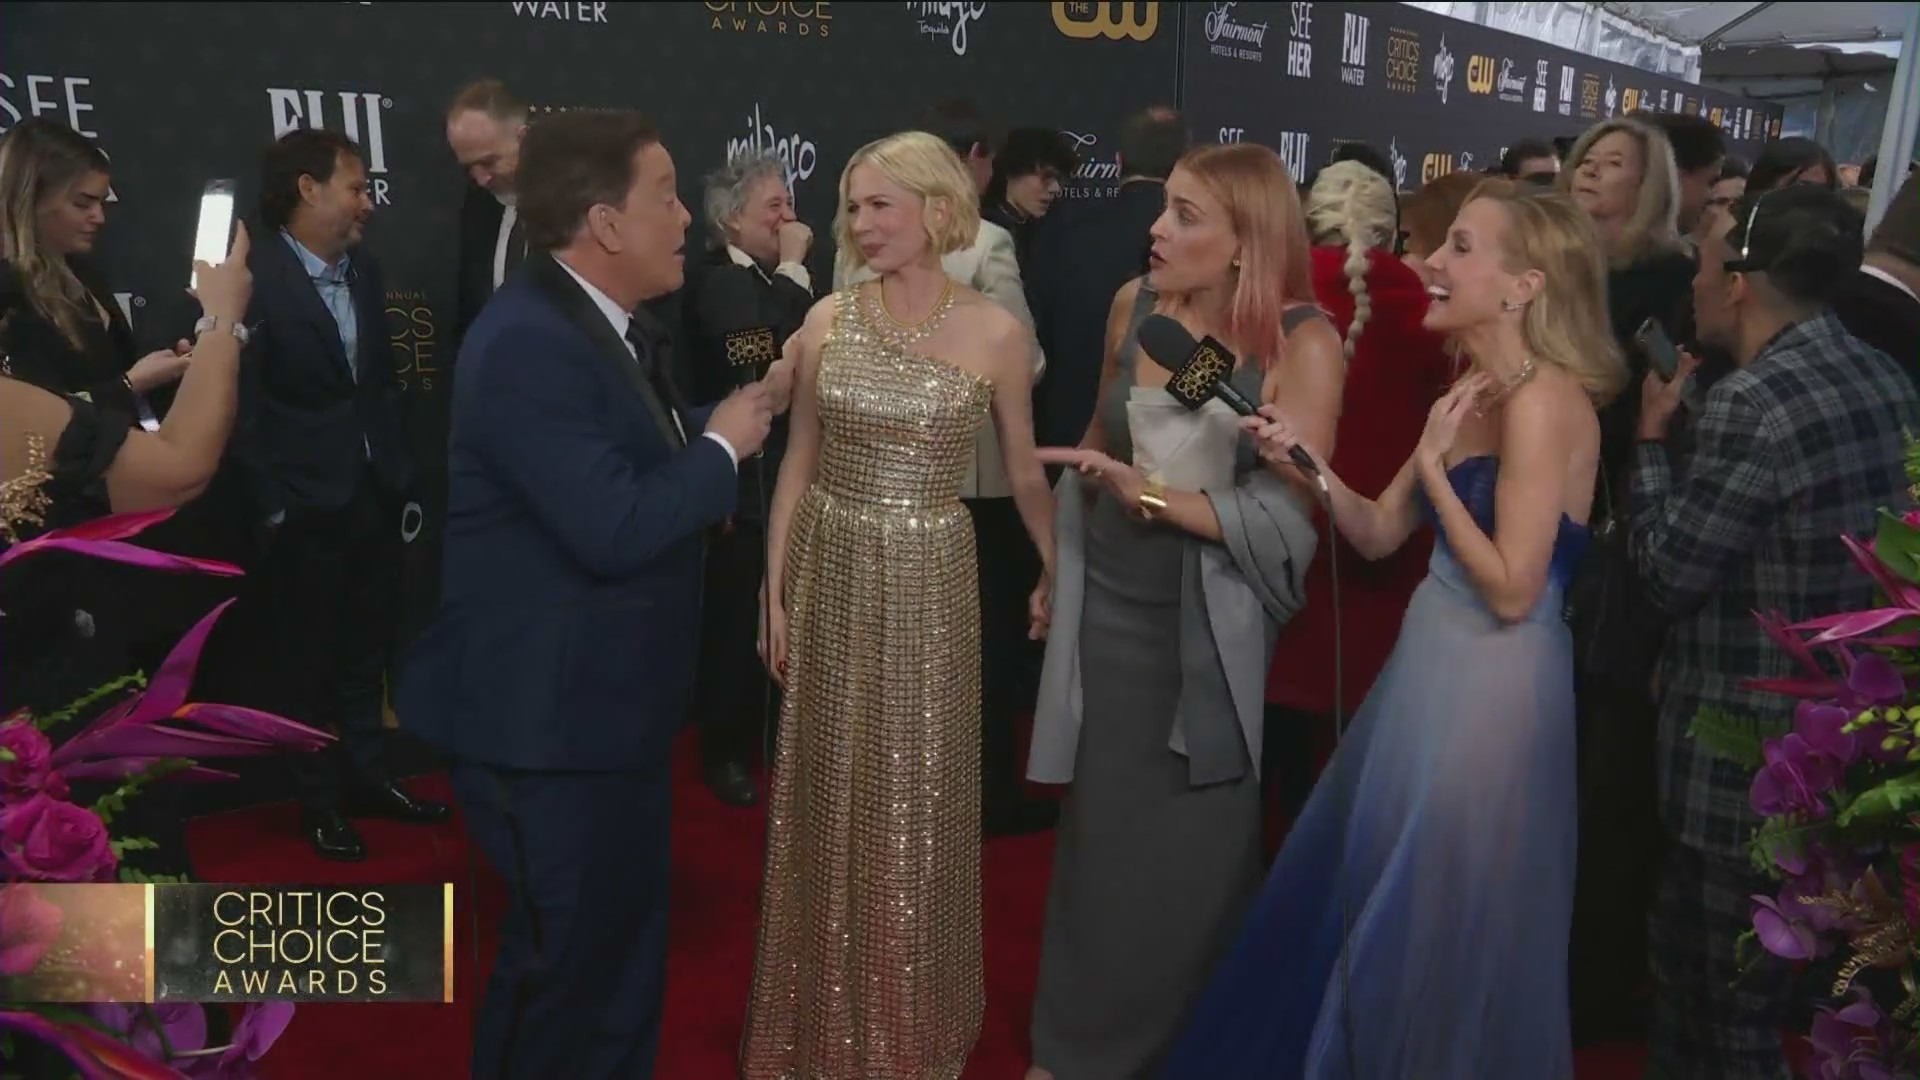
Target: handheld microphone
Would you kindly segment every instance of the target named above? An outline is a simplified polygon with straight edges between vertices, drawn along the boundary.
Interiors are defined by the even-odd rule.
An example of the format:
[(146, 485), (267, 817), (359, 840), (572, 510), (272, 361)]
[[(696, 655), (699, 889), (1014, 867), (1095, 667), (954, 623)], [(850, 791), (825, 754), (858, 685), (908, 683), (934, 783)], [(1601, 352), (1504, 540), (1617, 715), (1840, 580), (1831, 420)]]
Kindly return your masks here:
[[(1152, 314), (1141, 323), (1138, 336), (1142, 350), (1157, 364), (1171, 373), (1166, 388), (1169, 394), (1190, 410), (1196, 410), (1216, 397), (1240, 416), (1258, 416), (1258, 407), (1230, 383), (1230, 379), (1237, 362), (1233, 354), (1211, 336), (1198, 341), (1175, 319), (1161, 314)], [(1319, 476), (1319, 469), (1303, 448), (1294, 445), (1288, 453), (1292, 463), (1309, 475)]]

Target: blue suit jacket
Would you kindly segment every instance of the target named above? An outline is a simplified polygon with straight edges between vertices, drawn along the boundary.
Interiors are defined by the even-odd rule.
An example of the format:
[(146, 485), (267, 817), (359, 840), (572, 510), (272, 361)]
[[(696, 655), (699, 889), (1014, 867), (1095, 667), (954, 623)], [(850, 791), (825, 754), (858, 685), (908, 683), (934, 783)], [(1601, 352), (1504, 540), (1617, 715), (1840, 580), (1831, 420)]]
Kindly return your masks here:
[(685, 444), (628, 349), (584, 291), (548, 256), (536, 254), (490, 301), (462, 341), (453, 400), (449, 461), (449, 505), (440, 609), (407, 658), (395, 705), (403, 726), (457, 757), (504, 767), (539, 770), (629, 770), (661, 764), (685, 712), (695, 663), (704, 530), (725, 520), (735, 507), (736, 474), (725, 448), (699, 435), (706, 411), (682, 412), (691, 442)]

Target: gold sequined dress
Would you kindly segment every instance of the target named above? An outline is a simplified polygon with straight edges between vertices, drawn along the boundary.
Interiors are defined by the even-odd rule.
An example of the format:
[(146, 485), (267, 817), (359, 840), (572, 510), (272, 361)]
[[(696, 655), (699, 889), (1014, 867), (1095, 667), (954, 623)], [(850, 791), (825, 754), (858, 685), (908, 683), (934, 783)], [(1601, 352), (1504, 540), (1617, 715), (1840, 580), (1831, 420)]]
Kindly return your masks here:
[[(979, 856), (980, 622), (972, 525), (958, 494), (977, 430), (988, 418), (993, 389), (987, 380), (924, 354), (880, 309), (876, 289), (841, 292), (818, 365), (816, 386), (821, 437), (815, 480), (794, 511), (786, 565), (789, 664), (773, 775), (770, 833), (754, 981), (743, 1044), (743, 1075), (750, 1080), (941, 1080), (960, 1076), (983, 1016)], [(950, 295), (920, 331), (930, 334), (951, 302)]]

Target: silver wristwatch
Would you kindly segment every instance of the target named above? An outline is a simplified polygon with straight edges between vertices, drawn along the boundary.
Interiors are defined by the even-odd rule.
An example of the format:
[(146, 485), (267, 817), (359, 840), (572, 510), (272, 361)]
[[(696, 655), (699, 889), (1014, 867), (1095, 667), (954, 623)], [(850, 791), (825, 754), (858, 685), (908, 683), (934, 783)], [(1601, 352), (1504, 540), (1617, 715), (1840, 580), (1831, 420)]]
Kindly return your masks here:
[[(222, 322), (219, 317), (211, 315), (205, 315), (196, 322), (193, 329), (195, 337), (219, 328)], [(244, 324), (237, 322), (228, 324), (230, 331), (243, 347), (249, 343), (249, 332)]]

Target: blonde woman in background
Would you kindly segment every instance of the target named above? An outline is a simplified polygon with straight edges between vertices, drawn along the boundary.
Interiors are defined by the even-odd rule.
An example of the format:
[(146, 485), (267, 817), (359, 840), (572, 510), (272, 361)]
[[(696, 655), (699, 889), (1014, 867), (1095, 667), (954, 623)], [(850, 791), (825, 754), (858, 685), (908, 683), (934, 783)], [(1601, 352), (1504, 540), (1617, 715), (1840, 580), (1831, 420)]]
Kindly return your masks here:
[[(1321, 170), (1306, 201), (1314, 295), (1343, 343), (1348, 366), (1332, 468), (1352, 489), (1367, 499), (1380, 497), (1414, 449), (1426, 414), (1451, 381), (1452, 367), (1441, 337), (1421, 325), (1429, 304), (1422, 278), (1393, 252), (1399, 216), (1395, 192), (1384, 177), (1358, 162), (1340, 162)], [(1281, 632), (1268, 676), (1264, 774), (1286, 820), (1292, 821), (1310, 793), (1317, 750), (1329, 740), (1336, 709), (1351, 716), (1386, 662), (1413, 591), (1425, 575), (1432, 537), (1424, 527), (1394, 554), (1370, 563), (1343, 538), (1323, 534), (1308, 577), (1306, 609)], [(1329, 555), (1338, 555), (1340, 619), (1336, 628)], [(1334, 679), (1336, 648), (1342, 661), (1338, 698)], [(1443, 236), (1450, 217), (1432, 230)]]
[(1033, 443), (1030, 414), (1032, 336), (1004, 307), (949, 278), (940, 258), (973, 242), (979, 221), (975, 186), (955, 152), (935, 136), (911, 131), (871, 143), (854, 153), (839, 183), (838, 248), (878, 277), (814, 305), (799, 333), (790, 436), (772, 506), (762, 654), (784, 688), (755, 972), (743, 1045), (743, 1075), (751, 1080), (954, 1080), (962, 1071), (983, 1017), (980, 843), (980, 618), (972, 524), (958, 496), (979, 428), (994, 423), (1020, 514), (1045, 569), (1032, 609), (1034, 635), (1043, 632), (1053, 558), (1052, 501)]
[[(1562, 614), (1564, 592), (1586, 547), (1600, 437), (1596, 408), (1624, 387), (1624, 369), (1604, 330), (1603, 262), (1591, 223), (1564, 195), (1496, 179), (1476, 190), (1433, 258), (1427, 329), (1454, 337), (1471, 359), (1471, 372), (1431, 409), (1413, 453), (1377, 500), (1361, 496), (1325, 465), (1337, 528), (1364, 557), (1386, 557), (1429, 522), (1438, 534), (1427, 577), (1413, 596), (1395, 648), (1289, 838), (1235, 948), (1201, 999), (1163, 1074), (1172, 1080), (1254, 1077), (1572, 1080), (1566, 968), (1574, 873), (1574, 696), (1571, 635)], [(1247, 421), (1268, 460), (1283, 461), (1303, 440), (1278, 408)]]

